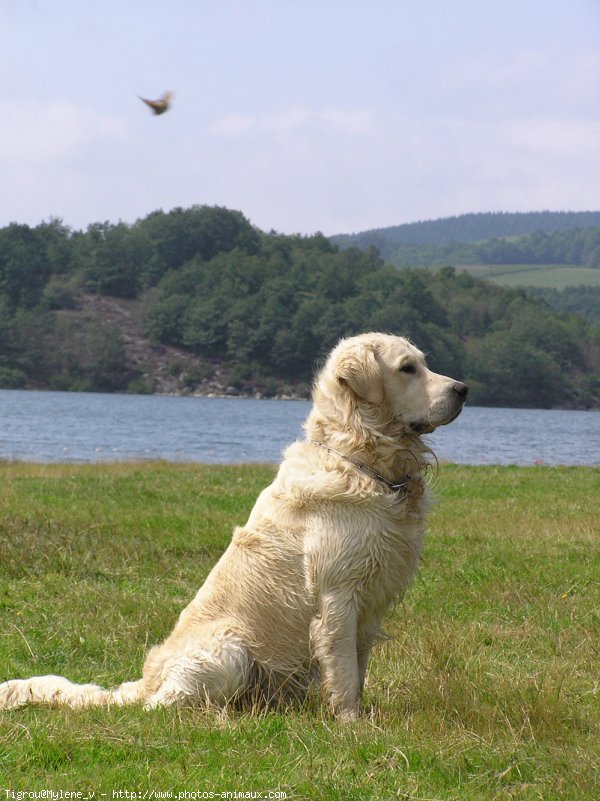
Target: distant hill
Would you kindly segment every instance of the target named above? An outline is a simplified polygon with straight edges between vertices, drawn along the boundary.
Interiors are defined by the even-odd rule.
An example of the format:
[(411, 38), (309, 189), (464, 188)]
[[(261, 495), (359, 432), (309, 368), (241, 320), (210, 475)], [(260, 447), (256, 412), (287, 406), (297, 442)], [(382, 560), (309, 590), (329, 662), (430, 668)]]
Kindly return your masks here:
[(579, 228), (595, 227), (600, 226), (600, 211), (574, 212), (557, 212), (544, 211), (520, 213), (501, 212), (468, 214), (433, 220), (428, 220), (348, 234), (341, 234), (330, 237), (331, 241), (343, 248), (352, 247), (363, 249), (374, 245), (384, 258), (389, 258), (398, 245), (442, 245), (450, 243), (475, 243), (494, 238), (518, 237), (538, 232), (551, 233)]
[(343, 250), (352, 247), (364, 250), (375, 247), (383, 259), (400, 269), (425, 267), (434, 270), (447, 266), (502, 286), (523, 287), (532, 294), (543, 298), (554, 310), (578, 313), (596, 326), (600, 318), (600, 212), (544, 212), (525, 213), (492, 213), (468, 214), (331, 237), (331, 241)]

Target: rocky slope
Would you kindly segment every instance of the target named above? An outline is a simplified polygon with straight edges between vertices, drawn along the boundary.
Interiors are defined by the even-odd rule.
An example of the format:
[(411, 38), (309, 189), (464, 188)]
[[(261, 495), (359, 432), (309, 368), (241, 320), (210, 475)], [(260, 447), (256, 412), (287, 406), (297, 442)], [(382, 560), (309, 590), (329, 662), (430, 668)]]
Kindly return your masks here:
[(176, 395), (187, 394), (210, 397), (233, 396), (261, 398), (267, 396), (282, 398), (306, 397), (306, 389), (272, 384), (268, 389), (260, 382), (232, 385), (231, 373), (217, 361), (200, 357), (176, 347), (152, 344), (145, 337), (143, 327), (143, 303), (138, 300), (130, 300), (99, 295), (81, 294), (77, 300), (76, 308), (58, 313), (73, 316), (85, 316), (93, 319), (103, 327), (116, 332), (120, 335), (124, 348), (126, 369), (134, 377), (133, 384), (138, 390), (159, 394)]

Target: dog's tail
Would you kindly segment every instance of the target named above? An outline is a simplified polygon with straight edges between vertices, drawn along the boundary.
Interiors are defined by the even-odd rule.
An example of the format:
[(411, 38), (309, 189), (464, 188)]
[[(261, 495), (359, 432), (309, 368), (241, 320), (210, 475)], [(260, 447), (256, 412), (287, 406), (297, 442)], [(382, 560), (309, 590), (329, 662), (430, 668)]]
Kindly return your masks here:
[(51, 675), (12, 680), (0, 684), (0, 708), (9, 709), (32, 704), (38, 704), (79, 708), (94, 706), (123, 705), (136, 703), (142, 700), (142, 680), (125, 683), (113, 689), (108, 690), (94, 684), (75, 684), (63, 677)]

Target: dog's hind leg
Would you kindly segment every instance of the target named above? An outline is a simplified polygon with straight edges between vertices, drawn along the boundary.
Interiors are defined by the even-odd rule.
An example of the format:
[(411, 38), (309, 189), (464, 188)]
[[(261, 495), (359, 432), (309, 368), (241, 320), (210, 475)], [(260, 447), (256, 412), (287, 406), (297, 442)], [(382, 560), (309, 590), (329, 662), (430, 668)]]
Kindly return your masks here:
[[(144, 708), (152, 708), (176, 704), (183, 705), (211, 705), (222, 706), (240, 697), (248, 688), (253, 661), (244, 645), (237, 639), (221, 642), (215, 648), (202, 648), (195, 645), (186, 649), (181, 653), (163, 654), (161, 646), (149, 654), (144, 670), (145, 695)], [(147, 689), (153, 685), (154, 689), (150, 694)]]

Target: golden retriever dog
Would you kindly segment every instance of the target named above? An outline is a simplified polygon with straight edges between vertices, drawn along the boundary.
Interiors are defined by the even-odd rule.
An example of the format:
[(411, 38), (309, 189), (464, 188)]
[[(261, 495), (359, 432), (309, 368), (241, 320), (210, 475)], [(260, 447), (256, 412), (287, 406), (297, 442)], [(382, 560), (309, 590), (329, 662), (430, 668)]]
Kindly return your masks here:
[(314, 382), (313, 405), (304, 427), (306, 437), (288, 447), (273, 483), (261, 492), (245, 526), (236, 528), (230, 544), (165, 641), (148, 652), (141, 679), (107, 690), (93, 684), (77, 685), (61, 677), (49, 676), (9, 681), (0, 685), (0, 707), (11, 708), (32, 702), (78, 706), (139, 703), (150, 709), (161, 705), (210, 703), (218, 706), (247, 701), (282, 702), (303, 697), (312, 681), (319, 682), (334, 714), (342, 721), (357, 718), (370, 650), (378, 638), (385, 613), (406, 590), (419, 564), (423, 546), (425, 514), (431, 500), (424, 475), (430, 452), (420, 436), (453, 421), (461, 411), (469, 389), (465, 384), (428, 370), (423, 354), (405, 338), (377, 333), (370, 333), (341, 340)]

